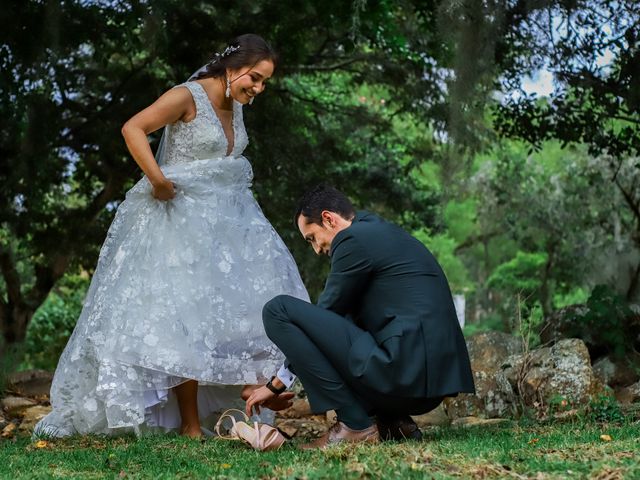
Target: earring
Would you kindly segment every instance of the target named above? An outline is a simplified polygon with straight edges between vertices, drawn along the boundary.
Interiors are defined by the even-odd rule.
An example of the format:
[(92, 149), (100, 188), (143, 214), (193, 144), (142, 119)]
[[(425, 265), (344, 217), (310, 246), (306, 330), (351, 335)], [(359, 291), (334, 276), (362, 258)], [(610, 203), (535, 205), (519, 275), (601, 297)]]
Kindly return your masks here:
[(228, 98), (231, 96), (231, 89), (230, 87), (231, 83), (228, 77), (226, 80), (226, 84), (225, 97)]
[(248, 105), (252, 105), (254, 101), (254, 97), (250, 97), (250, 99), (248, 103), (250, 104)]

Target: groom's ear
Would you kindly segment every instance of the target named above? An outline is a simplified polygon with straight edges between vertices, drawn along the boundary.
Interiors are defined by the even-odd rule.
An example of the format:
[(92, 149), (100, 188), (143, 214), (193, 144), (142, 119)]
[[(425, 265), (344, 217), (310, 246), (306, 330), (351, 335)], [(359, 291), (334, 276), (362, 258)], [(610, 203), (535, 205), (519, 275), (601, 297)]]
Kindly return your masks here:
[(333, 216), (334, 214), (331, 212), (327, 210), (323, 210), (321, 213), (322, 225), (325, 228), (330, 229), (334, 227), (335, 225), (335, 220)]

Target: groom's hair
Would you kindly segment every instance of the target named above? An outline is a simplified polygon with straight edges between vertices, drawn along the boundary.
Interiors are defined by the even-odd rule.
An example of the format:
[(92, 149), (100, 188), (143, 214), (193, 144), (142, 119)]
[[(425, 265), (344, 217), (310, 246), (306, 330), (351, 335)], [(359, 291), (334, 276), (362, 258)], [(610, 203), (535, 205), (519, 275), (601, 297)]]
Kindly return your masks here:
[(294, 217), (294, 223), (297, 227), (300, 215), (304, 216), (307, 223), (314, 223), (322, 226), (322, 220), (321, 213), (325, 210), (336, 213), (347, 220), (351, 220), (355, 215), (355, 210), (350, 200), (345, 194), (328, 184), (323, 183), (316, 186), (303, 195), (299, 201)]

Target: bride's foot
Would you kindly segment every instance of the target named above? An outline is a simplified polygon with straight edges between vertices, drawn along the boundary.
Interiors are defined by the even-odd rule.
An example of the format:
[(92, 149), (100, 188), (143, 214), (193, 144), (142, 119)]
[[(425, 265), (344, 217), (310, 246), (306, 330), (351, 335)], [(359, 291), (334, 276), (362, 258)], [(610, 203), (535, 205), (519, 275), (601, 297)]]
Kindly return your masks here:
[(180, 430), (180, 435), (185, 436), (191, 438), (204, 438), (204, 435), (199, 425), (194, 426), (190, 425), (183, 425)]

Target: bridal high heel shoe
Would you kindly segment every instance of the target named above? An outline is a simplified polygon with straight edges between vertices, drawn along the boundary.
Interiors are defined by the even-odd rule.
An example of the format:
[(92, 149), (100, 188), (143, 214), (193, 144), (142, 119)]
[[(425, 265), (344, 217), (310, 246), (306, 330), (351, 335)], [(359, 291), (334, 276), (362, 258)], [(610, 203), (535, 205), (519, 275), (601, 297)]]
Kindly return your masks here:
[[(275, 450), (281, 447), (285, 441), (285, 437), (273, 426), (266, 424), (261, 424), (257, 421), (253, 422), (253, 427), (249, 423), (249, 418), (244, 412), (234, 409), (229, 409), (222, 414), (215, 425), (215, 432), (221, 438), (226, 439), (241, 440), (248, 444), (258, 451), (268, 451)], [(225, 418), (229, 418), (233, 424), (226, 435), (220, 434), (220, 428)], [(246, 421), (239, 421), (229, 412), (239, 412)]]

